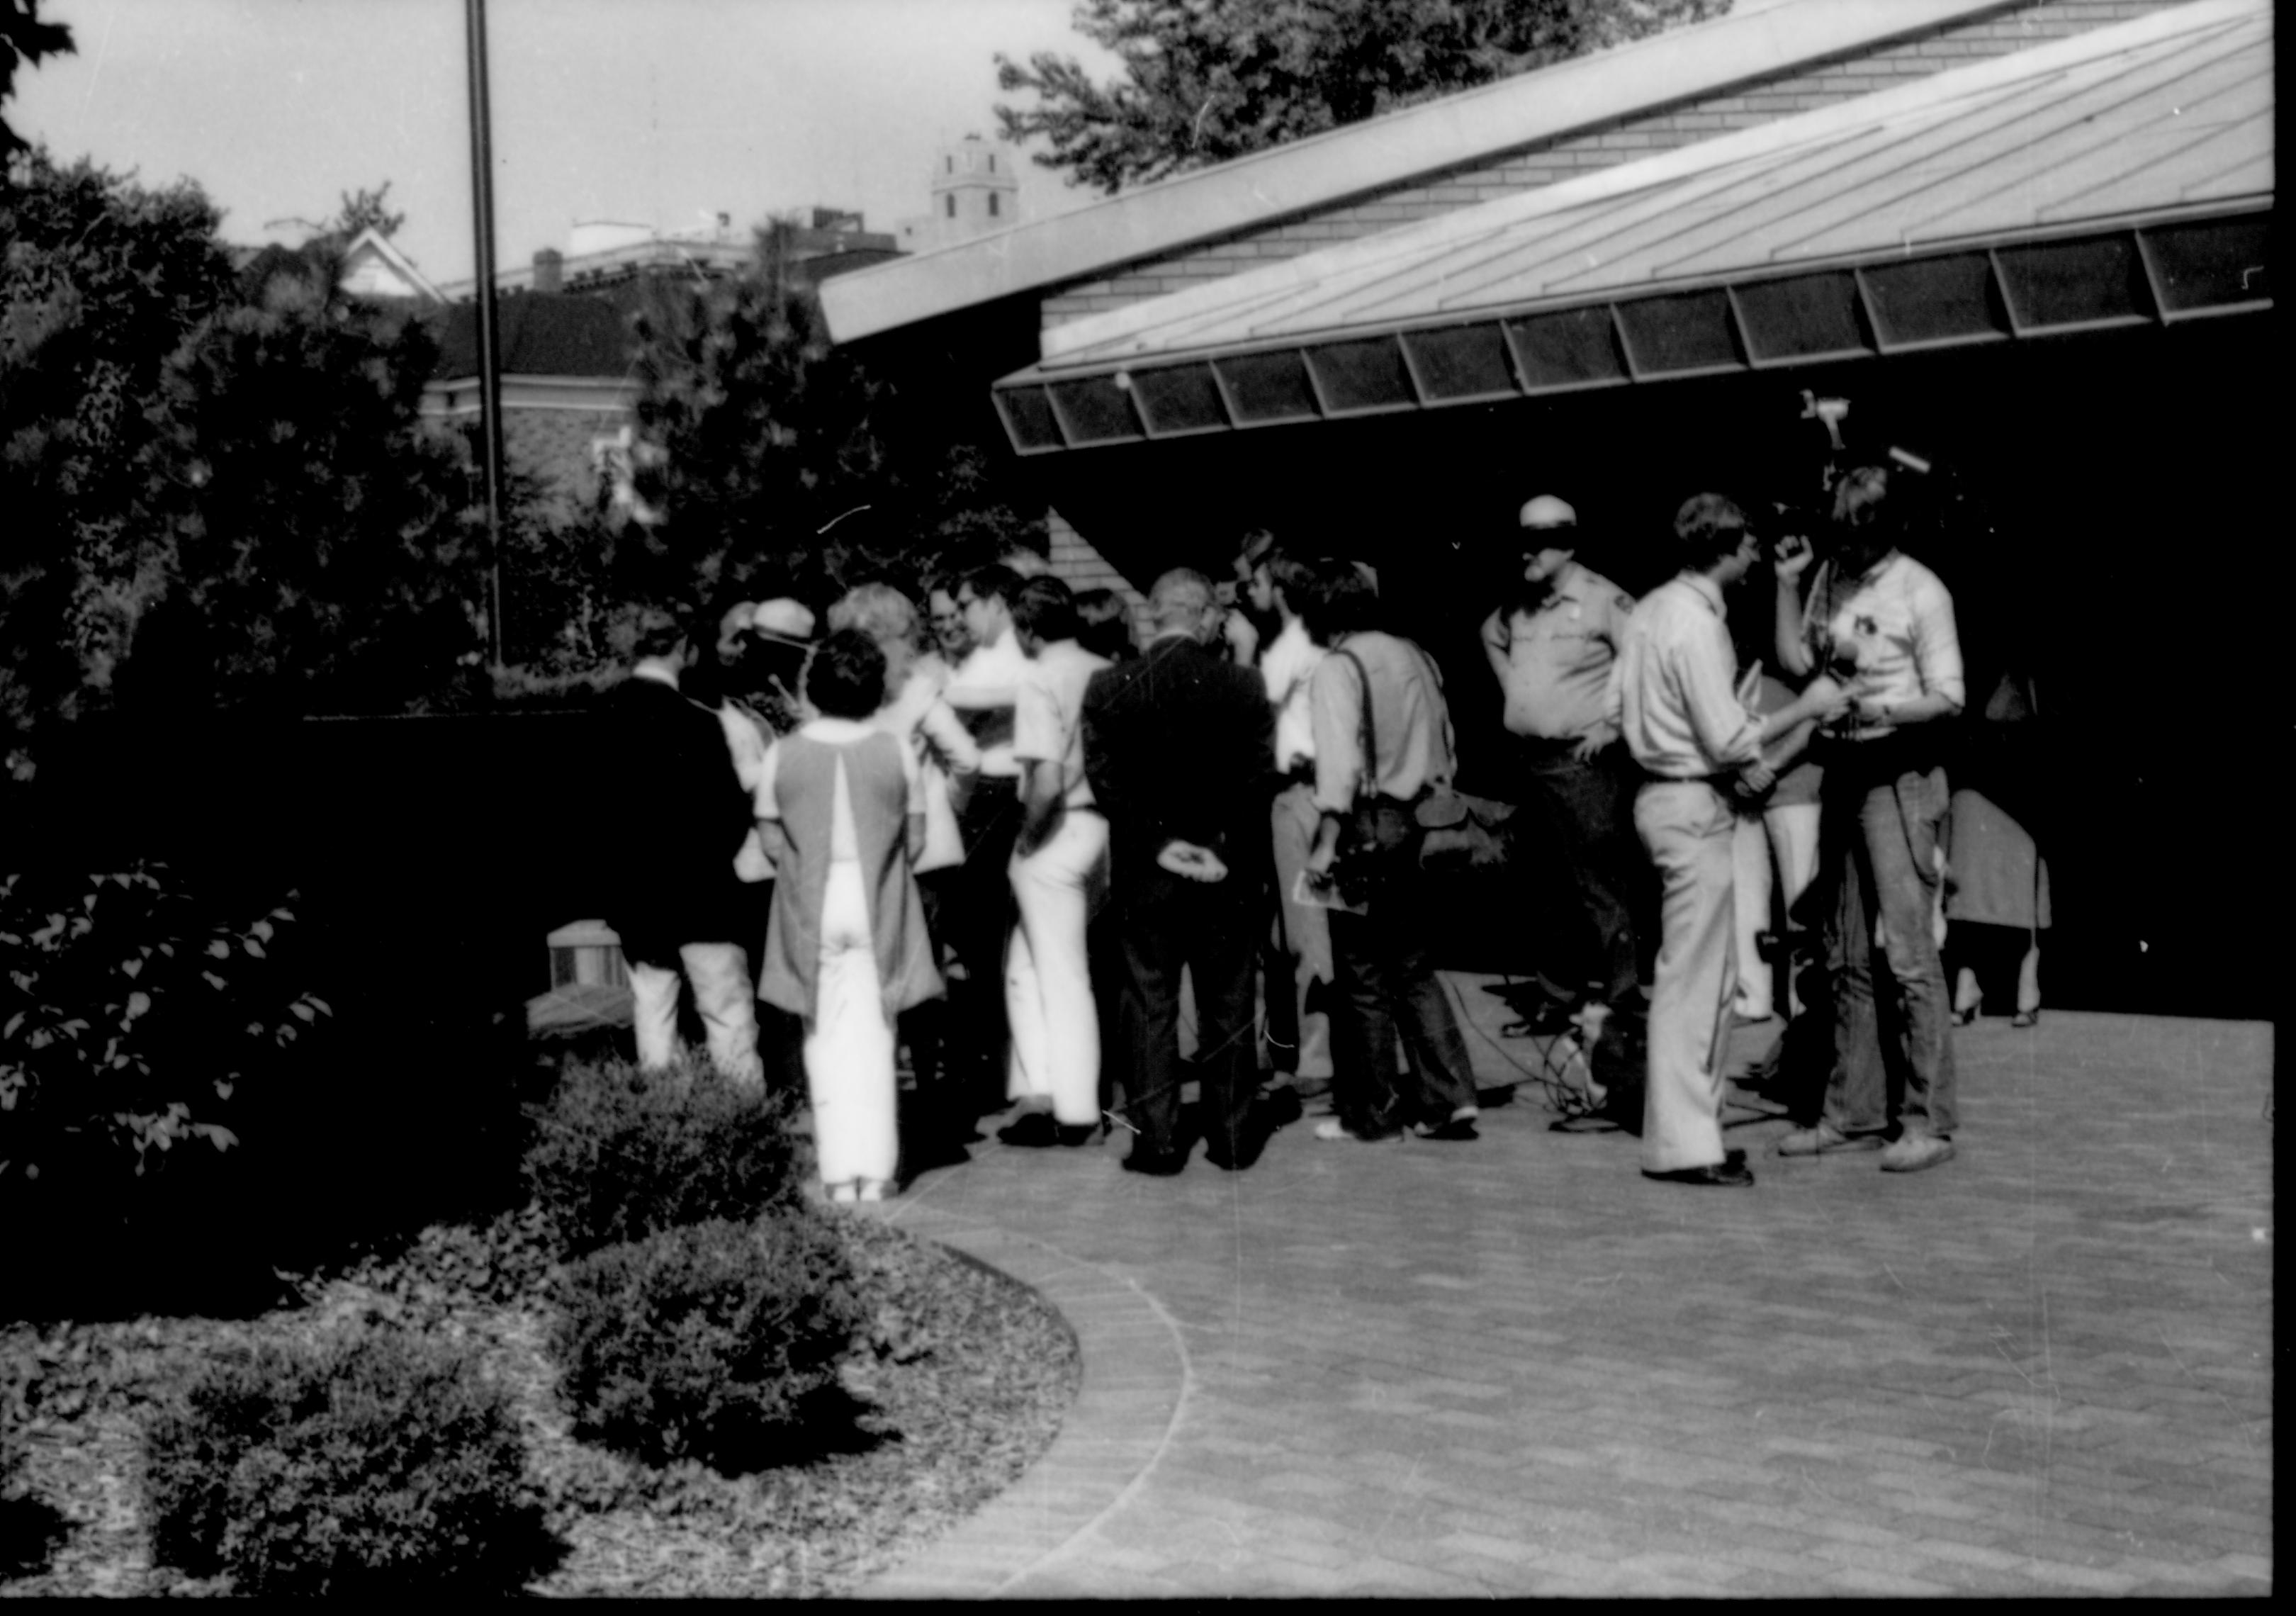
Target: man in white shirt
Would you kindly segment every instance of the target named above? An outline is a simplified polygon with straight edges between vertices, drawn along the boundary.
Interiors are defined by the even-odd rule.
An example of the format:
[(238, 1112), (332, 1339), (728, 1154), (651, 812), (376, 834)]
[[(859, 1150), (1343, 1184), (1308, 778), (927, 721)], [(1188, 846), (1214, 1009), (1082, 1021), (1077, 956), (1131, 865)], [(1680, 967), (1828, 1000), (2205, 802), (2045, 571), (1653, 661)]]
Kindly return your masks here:
[(1267, 1032), (1274, 1070), (1290, 1074), (1296, 1093), (1308, 1097), (1328, 1089), (1332, 1073), (1328, 1014), (1308, 1007), (1311, 991), (1319, 981), (1328, 988), (1333, 976), (1327, 909), (1295, 896), (1316, 838), (1320, 816), (1315, 801), (1316, 748), (1309, 700), (1309, 680), (1326, 652), (1311, 639), (1298, 605), (1312, 586), (1312, 569), (1275, 549), (1265, 549), (1255, 562), (1245, 593), (1254, 610), (1281, 625), (1259, 656), (1259, 669), (1275, 712), (1275, 761), (1282, 783), (1272, 801), (1271, 824), (1275, 893), (1275, 937), (1265, 975)]
[(980, 771), (959, 815), (966, 859), (951, 888), (946, 911), (947, 940), (964, 975), (951, 984), (951, 1075), (960, 1091), (972, 1093), (980, 1114), (1004, 1109), (1006, 1098), (1008, 1029), (1004, 983), (1004, 956), (1014, 915), (1008, 868), (1021, 820), (1018, 795), (1021, 768), (1013, 750), (1013, 724), (1019, 688), (1029, 664), (1012, 630), (1011, 605), (1021, 581), (1009, 568), (994, 565), (979, 569), (959, 581), (954, 593), (972, 648), (955, 671), (942, 698), (964, 723), (981, 750)]
[(1735, 693), (1735, 657), (1725, 619), (1724, 591), (1742, 581), (1759, 556), (1755, 536), (1737, 505), (1718, 495), (1701, 494), (1685, 504), (1674, 521), (1681, 572), (1644, 599), (1627, 625), (1620, 656), (1620, 721), (1630, 752), (1652, 777), (1638, 790), (1634, 823), (1661, 876), (1661, 937), (1651, 999), (1642, 1157), (1644, 1174), (1658, 1181), (1742, 1187), (1754, 1182), (1740, 1152), (1725, 1152), (1721, 1138), (1719, 1055), (1735, 978), (1732, 851), (1736, 817), (1729, 790), (1742, 771), (1759, 790), (1769, 784), (1760, 750), (1807, 718), (1838, 712), (1848, 699), (1831, 680), (1820, 679), (1792, 703), (1764, 719), (1749, 712)]
[(1088, 964), (1086, 929), (1093, 890), (1104, 883), (1109, 833), (1085, 775), (1080, 711), (1091, 675), (1111, 663), (1077, 644), (1078, 623), (1071, 593), (1059, 578), (1041, 577), (1024, 582), (1011, 606), (1013, 633), (1032, 664), (1018, 688), (1013, 750), (1022, 768), (1021, 821), (1009, 874), (1020, 916), (1008, 950), (1005, 985), (1013, 1053), (1007, 1089), (1024, 1109), (997, 1136), (1007, 1144), (1077, 1146), (1091, 1140), (1099, 1119), (1100, 1042), (1098, 1015)]
[(1520, 513), (1521, 587), (1482, 624), (1480, 638), (1505, 698), (1504, 724), (1512, 740), (1517, 799), (1536, 826), (1536, 842), (1523, 850), (1558, 874), (1580, 911), (1563, 940), (1564, 983), (1594, 1035), (1611, 1013), (1637, 1005), (1638, 953), (1629, 900), (1639, 872), (1628, 835), (1628, 787), (1620, 748), (1616, 689), (1611, 677), (1620, 636), (1635, 606), (1631, 596), (1578, 562), (1578, 531), (1574, 508), (1553, 496), (1529, 500)]
[[(1779, 1154), (1801, 1156), (1878, 1146), (1894, 1126), (1898, 1136), (1881, 1151), (1883, 1171), (1918, 1171), (1950, 1159), (1957, 1121), (1949, 994), (1932, 920), (1943, 880), (1939, 852), (1949, 798), (1938, 724), (1960, 713), (1966, 695), (1951, 597), (1935, 574), (1895, 547), (1900, 521), (1886, 467), (1865, 466), (1846, 472), (1836, 488), (1834, 556), (1817, 570), (1805, 604), (1798, 584), (1811, 558), (1806, 544), (1779, 554), (1775, 645), (1781, 663), (1795, 676), (1823, 667), (1859, 679), (1863, 693), (1845, 721), (1823, 736), (1824, 818), (1841, 831), (1828, 839), (1842, 850), (1828, 874), (1836, 885), (1826, 956), (1835, 1011), (1835, 1062), (1820, 1119), (1780, 1141)], [(1901, 1065), (1903, 1099), (1895, 1119), (1888, 1113), (1889, 1066)], [(1891, 992), (1877, 994), (1874, 965), (1877, 922)]]

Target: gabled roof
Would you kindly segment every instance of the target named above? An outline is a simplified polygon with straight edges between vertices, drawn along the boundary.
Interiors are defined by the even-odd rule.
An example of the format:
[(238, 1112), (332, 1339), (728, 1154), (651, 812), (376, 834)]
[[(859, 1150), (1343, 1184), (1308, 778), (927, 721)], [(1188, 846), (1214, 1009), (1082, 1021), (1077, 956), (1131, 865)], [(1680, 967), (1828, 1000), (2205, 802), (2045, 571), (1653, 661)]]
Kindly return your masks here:
[(851, 275), (824, 290), (824, 306), (833, 338), (845, 342), (1029, 290), (1057, 286), (1293, 214), (1323, 208), (1577, 130), (1720, 91), (1727, 86), (1997, 9), (2004, 0), (1783, 0), (1764, 9), (1723, 16), (1144, 186), (1105, 201)]
[(430, 305), (445, 301), (438, 286), (422, 275), (409, 258), (372, 226), (362, 230), (343, 250), (343, 284), (362, 295), (411, 297)]
[(2269, 306), (2262, 258), (2275, 181), (2270, 0), (2192, 0), (2155, 14), (1264, 267), (1046, 331), (1043, 365), (999, 384), (999, 402), (1021, 451), (1840, 357)]

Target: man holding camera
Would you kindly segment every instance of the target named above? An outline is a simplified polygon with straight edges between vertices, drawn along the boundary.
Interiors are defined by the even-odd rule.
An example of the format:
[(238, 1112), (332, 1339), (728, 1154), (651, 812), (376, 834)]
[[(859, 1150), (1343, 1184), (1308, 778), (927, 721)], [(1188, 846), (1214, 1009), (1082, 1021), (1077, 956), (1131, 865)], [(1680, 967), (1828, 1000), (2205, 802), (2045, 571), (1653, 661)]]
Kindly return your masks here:
[[(1782, 546), (1777, 562), (1776, 652), (1784, 669), (1797, 677), (1821, 669), (1859, 681), (1856, 707), (1824, 739), (1824, 823), (1835, 890), (1826, 954), (1834, 997), (1835, 1059), (1820, 1119), (1781, 1140), (1777, 1153), (1792, 1157), (1880, 1148), (1882, 1171), (1920, 1171), (1951, 1158), (1956, 1116), (1949, 995), (1932, 919), (1944, 878), (1938, 852), (1949, 799), (1937, 724), (1961, 712), (1966, 693), (1952, 598), (1933, 572), (1897, 548), (1902, 510), (1891, 498), (1890, 469), (1870, 464), (1844, 472), (1835, 490), (1836, 553), (1816, 571), (1806, 603), (1798, 586), (1812, 558), (1806, 543)], [(1903, 1100), (1896, 1119), (1888, 1114), (1888, 1066), (1903, 1064)], [(1874, 970), (1878, 929), (1882, 960), (1892, 987), (1887, 999), (1888, 1046)]]

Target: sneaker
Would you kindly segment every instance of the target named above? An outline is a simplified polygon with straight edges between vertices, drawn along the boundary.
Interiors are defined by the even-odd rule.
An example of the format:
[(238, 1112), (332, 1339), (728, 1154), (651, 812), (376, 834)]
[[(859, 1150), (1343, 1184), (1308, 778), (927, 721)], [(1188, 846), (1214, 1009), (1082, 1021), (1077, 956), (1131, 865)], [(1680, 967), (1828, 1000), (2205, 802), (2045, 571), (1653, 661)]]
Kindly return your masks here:
[(1354, 1132), (1336, 1117), (1319, 1123), (1314, 1132), (1314, 1137), (1325, 1142), (1349, 1141), (1363, 1143), (1378, 1143), (1402, 1136), (1402, 1130), (1398, 1129), (1375, 1135), (1364, 1135)]
[(1821, 1121), (1813, 1128), (1796, 1129), (1781, 1137), (1774, 1148), (1774, 1154), (1787, 1157), (1874, 1150), (1883, 1148), (1883, 1141), (1877, 1136), (1870, 1134), (1846, 1135), (1829, 1123)]
[(1955, 1155), (1955, 1147), (1949, 1139), (1929, 1134), (1907, 1133), (1883, 1150), (1880, 1163), (1882, 1171), (1898, 1173), (1920, 1171), (1950, 1160)]

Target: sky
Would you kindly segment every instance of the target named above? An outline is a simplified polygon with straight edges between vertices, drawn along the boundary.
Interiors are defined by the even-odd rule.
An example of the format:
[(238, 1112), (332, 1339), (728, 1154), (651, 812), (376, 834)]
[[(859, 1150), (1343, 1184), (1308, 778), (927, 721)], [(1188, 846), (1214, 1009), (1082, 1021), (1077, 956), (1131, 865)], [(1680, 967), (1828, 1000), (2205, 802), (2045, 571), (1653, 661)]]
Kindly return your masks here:
[[(873, 230), (925, 211), (934, 151), (972, 132), (994, 137), (995, 54), (1054, 50), (1111, 73), (1114, 61), (1069, 26), (1075, 0), (487, 0), (497, 264), (507, 269), (565, 242), (575, 221), (610, 219), (684, 232), (728, 211), (740, 227), (814, 204), (863, 209)], [(78, 51), (19, 71), (7, 120), (63, 161), (84, 155), (154, 185), (188, 176), (225, 211), (223, 236), (233, 242), (299, 242), (352, 191), (390, 182), (390, 207), (408, 216), (395, 242), (432, 281), (467, 279), (474, 270), (463, 0), (42, 0), (40, 16), (71, 27)], [(1050, 170), (1021, 164), (1023, 217), (1039, 217), (1094, 200)]]

